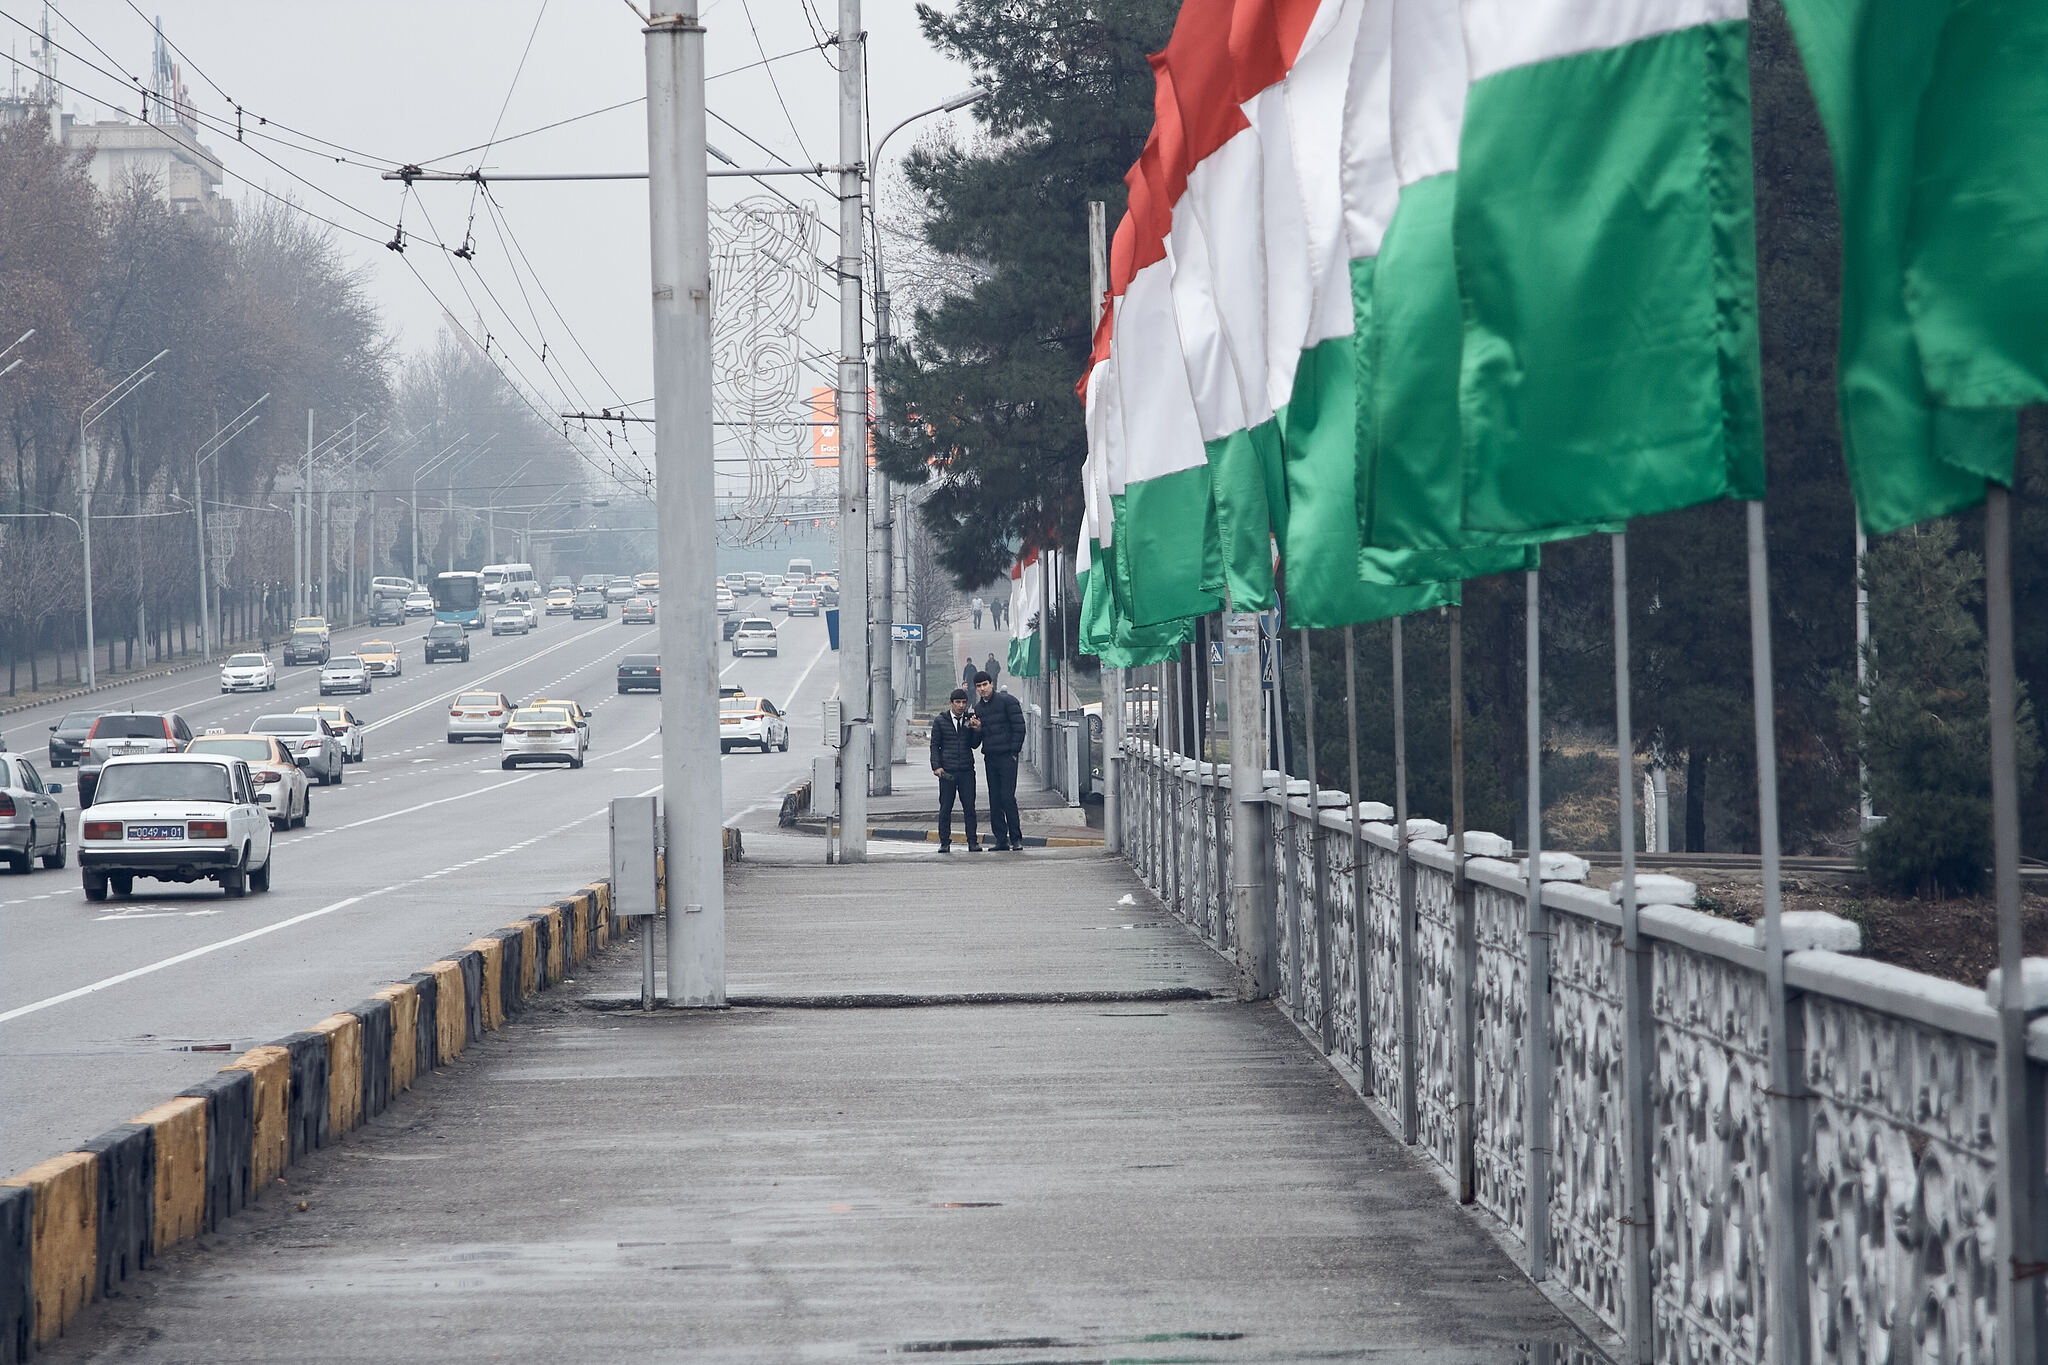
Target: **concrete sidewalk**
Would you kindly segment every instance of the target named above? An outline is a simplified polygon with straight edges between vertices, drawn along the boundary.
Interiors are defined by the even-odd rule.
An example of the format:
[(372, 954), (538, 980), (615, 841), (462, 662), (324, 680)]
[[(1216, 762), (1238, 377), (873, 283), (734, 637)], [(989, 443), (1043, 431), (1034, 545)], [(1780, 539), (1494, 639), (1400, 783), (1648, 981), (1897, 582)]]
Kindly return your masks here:
[(910, 1355), (936, 1361), (1539, 1361), (1578, 1335), (1270, 1006), (1233, 1003), (1225, 964), (1171, 919), (1118, 860), (1046, 850), (1000, 860), (903, 859), (859, 866), (735, 868), (728, 885), (730, 979), (739, 1006), (721, 1013), (643, 1015), (611, 1006), (638, 988), (636, 944), (626, 943), (345, 1140), (313, 1157), (223, 1231), (169, 1254), (45, 1353), (53, 1361), (778, 1361)]

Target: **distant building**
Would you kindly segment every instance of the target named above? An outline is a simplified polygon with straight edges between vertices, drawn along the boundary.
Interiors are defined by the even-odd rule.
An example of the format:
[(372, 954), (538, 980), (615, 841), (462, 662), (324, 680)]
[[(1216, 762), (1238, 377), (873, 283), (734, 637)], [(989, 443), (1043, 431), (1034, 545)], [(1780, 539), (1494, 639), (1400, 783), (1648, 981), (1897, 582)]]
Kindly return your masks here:
[(223, 226), (233, 221), (233, 202), (219, 195), (224, 173), (221, 162), (199, 140), (195, 130), (184, 122), (115, 122), (77, 123), (68, 117), (63, 121), (66, 146), (94, 153), (87, 169), (96, 188), (110, 199), (134, 178), (147, 178), (178, 214), (200, 214)]

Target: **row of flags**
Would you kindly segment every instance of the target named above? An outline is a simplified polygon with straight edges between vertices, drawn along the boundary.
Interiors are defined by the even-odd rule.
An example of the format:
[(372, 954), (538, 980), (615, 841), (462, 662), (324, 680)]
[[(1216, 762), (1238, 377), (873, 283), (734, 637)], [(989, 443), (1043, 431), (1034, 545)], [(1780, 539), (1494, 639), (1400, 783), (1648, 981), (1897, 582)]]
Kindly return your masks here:
[[(1290, 624), (1320, 629), (1457, 602), (1462, 579), (1532, 566), (1541, 544), (1704, 502), (1764, 496), (1747, 0), (1188, 0), (1155, 69), (1154, 121), (1110, 247), (1110, 286), (1078, 393), (1086, 409), (1085, 511), (1077, 542), (1081, 648), (1118, 667), (1174, 658), (1199, 614), (1271, 609), (1283, 568)], [(2037, 0), (1785, 0), (1835, 156), (1844, 245), (1841, 410), (1852, 483), (1866, 529), (1881, 532), (1980, 502), (1985, 479), (2012, 480), (2015, 407), (2048, 400), (2048, 7)]]

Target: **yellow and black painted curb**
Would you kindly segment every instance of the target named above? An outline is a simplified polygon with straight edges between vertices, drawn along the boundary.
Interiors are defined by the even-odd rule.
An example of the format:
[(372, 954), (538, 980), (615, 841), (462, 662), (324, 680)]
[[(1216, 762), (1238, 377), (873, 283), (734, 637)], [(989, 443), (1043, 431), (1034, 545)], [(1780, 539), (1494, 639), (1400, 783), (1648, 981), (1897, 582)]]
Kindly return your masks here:
[(557, 984), (619, 933), (608, 881), (599, 881), (493, 932), (362, 1002), (265, 1046), (253, 1048), (210, 1078), (96, 1138), (0, 1183), (0, 1365), (15, 1365), (58, 1336), (86, 1304), (108, 1294), (168, 1247), (215, 1228), (266, 1191), (290, 1165), (375, 1116), (426, 1073), (453, 1062), (470, 1042), (516, 1018), (530, 997)]

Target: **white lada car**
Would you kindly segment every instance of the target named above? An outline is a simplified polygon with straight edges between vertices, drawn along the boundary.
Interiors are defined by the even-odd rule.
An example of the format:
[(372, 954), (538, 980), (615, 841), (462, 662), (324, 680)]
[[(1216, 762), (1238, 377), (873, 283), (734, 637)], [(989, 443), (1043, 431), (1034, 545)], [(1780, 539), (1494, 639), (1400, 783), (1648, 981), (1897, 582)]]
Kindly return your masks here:
[(85, 895), (90, 902), (131, 895), (136, 876), (176, 882), (216, 881), (230, 898), (270, 889), (272, 865), (272, 822), (270, 813), (258, 803), (248, 763), (225, 755), (179, 753), (108, 759), (102, 770), (94, 805), (82, 813), (79, 853)]

